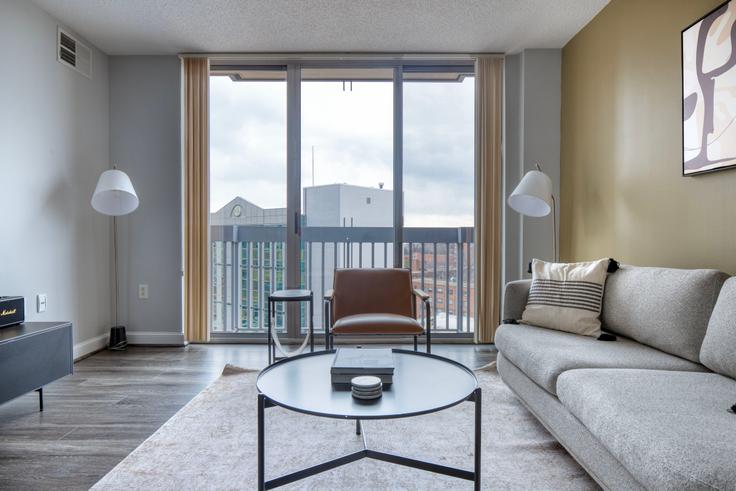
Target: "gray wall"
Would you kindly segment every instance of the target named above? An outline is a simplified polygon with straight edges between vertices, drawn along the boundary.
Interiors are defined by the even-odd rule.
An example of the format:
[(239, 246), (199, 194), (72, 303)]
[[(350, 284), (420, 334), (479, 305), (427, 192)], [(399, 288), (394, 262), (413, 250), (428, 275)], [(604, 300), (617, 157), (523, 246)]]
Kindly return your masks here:
[[(555, 197), (559, 200), (560, 178), (560, 118), (561, 96), (561, 49), (534, 49), (506, 57), (505, 88), (504, 195), (505, 201), (526, 172), (535, 168), (538, 162), (553, 181)], [(513, 210), (504, 201), (504, 282), (527, 277), (528, 262), (533, 258), (553, 260), (552, 234), (552, 216), (536, 218), (522, 216)], [(556, 212), (559, 218), (559, 205)]]
[[(100, 173), (108, 167), (109, 148), (108, 143), (108, 57), (93, 49), (93, 72), (91, 80), (56, 61), (55, 51), (58, 21), (29, 1), (3, 0), (0, 4), (0, 46), (5, 47), (0, 89), (0, 164), (2, 224), (0, 228), (0, 295), (23, 295), (26, 300), (26, 320), (71, 320), (74, 326), (75, 356), (80, 356), (105, 345), (111, 318), (110, 221), (90, 208), (90, 198)], [(48, 294), (48, 310), (44, 313), (36, 313), (36, 293)]]
[[(120, 246), (119, 269), (121, 273), (121, 317), (127, 326), (129, 342), (136, 344), (183, 344), (181, 284), (181, 217), (180, 92), (180, 60), (175, 56), (110, 56), (110, 160), (130, 175), (140, 200), (140, 207), (130, 215), (118, 220)], [(138, 284), (148, 284), (149, 299), (138, 299)]]

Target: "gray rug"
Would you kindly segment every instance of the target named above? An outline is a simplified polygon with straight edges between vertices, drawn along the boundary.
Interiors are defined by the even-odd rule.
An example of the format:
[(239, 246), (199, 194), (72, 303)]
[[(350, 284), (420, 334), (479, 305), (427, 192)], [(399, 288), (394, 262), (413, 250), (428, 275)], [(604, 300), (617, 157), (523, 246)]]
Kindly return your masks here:
[[(93, 487), (100, 490), (156, 489), (194, 490), (215, 489), (256, 489), (256, 371), (226, 367), (222, 376), (191, 401)], [(484, 489), (528, 489), (569, 490), (596, 489), (595, 483), (523, 406), (503, 383), (492, 365), (476, 372), (483, 391), (482, 485)], [(458, 467), (471, 469), (473, 445), (473, 404), (464, 403), (439, 413), (406, 419), (364, 422), (364, 427), (370, 448)], [(362, 448), (361, 438), (355, 435), (353, 422), (312, 417), (276, 408), (266, 410), (266, 478), (273, 478)], [(470, 482), (386, 463), (365, 459), (279, 489), (421, 490), (438, 489), (473, 489)]]

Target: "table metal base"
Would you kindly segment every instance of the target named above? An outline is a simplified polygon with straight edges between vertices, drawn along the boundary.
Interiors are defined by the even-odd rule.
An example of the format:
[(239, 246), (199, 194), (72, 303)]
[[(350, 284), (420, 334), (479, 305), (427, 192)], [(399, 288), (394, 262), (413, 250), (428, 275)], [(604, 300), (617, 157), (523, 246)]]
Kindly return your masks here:
[(279, 302), (285, 303), (292, 302), (308, 302), (309, 314), (309, 323), (308, 327), (309, 335), (310, 352), (314, 352), (314, 324), (313, 293), (311, 290), (288, 289), (272, 292), (268, 297), (267, 341), (268, 353), (268, 365), (289, 357), (276, 357), (276, 345), (272, 333), (272, 320), (276, 315), (276, 304)]
[(474, 403), (475, 422), (474, 427), (474, 471), (456, 468), (373, 450), (368, 448), (365, 434), (360, 420), (356, 420), (356, 434), (361, 435), (363, 439), (363, 449), (337, 458), (266, 481), (265, 476), (265, 435), (264, 414), (266, 408), (277, 405), (263, 394), (258, 394), (258, 490), (264, 490), (273, 489), (356, 461), (364, 458), (368, 458), (436, 473), (467, 480), (474, 481), (474, 490), (480, 490), (481, 474), (481, 389), (477, 388), (466, 400)]

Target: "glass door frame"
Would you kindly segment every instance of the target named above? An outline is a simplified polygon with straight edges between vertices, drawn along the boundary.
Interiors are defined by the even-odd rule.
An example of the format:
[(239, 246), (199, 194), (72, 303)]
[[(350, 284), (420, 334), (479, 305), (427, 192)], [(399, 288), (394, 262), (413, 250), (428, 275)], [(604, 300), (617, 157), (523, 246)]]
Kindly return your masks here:
[[(300, 266), (301, 256), (301, 95), (302, 69), (309, 68), (391, 68), (393, 72), (393, 227), (394, 234), (393, 267), (403, 267), (404, 216), (403, 167), (403, 75), (407, 69), (416, 72), (440, 72), (474, 68), (475, 60), (472, 56), (460, 55), (425, 55), (417, 56), (406, 55), (325, 56), (281, 57), (266, 55), (245, 55), (240, 57), (210, 58), (210, 73), (238, 69), (249, 69), (269, 67), (286, 67), (287, 95), (286, 105), (287, 109), (287, 210), (285, 263), (286, 267), (285, 281), (287, 288), (300, 288), (302, 278)], [(287, 306), (285, 342), (297, 342), (302, 338), (298, 305), (289, 302)], [(266, 333), (233, 333), (211, 332), (212, 342), (261, 342), (266, 340)], [(432, 333), (435, 338), (472, 340), (472, 335)], [(314, 309), (322, 309), (322, 298), (314, 298)]]

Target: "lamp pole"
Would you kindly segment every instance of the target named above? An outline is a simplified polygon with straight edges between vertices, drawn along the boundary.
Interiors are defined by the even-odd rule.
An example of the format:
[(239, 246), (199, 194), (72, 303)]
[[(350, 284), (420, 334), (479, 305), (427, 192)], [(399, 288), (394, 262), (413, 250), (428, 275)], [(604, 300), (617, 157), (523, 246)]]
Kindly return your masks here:
[(553, 228), (553, 254), (554, 262), (559, 262), (558, 250), (557, 237), (557, 216), (556, 218), (557, 208), (556, 199), (553, 193), (551, 196), (553, 207), (552, 205)]
[(112, 216), (113, 230), (113, 250), (114, 272), (114, 290), (115, 294), (114, 305), (114, 326), (118, 326), (119, 322), (118, 315), (119, 302), (118, 279), (118, 265), (117, 242), (117, 235), (116, 216)]
[[(556, 207), (557, 209), (556, 199), (552, 190), (550, 193), (552, 204), (553, 231), (553, 262), (559, 262), (559, 259), (557, 249), (557, 220), (556, 213), (557, 215)], [(535, 163), (536, 168), (539, 172), (543, 172), (540, 163)]]

